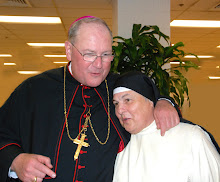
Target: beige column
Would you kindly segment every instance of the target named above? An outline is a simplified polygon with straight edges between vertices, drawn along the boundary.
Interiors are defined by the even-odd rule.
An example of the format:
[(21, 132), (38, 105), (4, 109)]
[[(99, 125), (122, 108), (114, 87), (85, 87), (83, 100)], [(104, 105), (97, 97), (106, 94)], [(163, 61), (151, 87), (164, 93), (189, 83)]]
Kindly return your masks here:
[[(170, 36), (170, 0), (113, 0), (112, 3), (113, 10), (112, 8), (113, 15), (112, 17), (113, 27), (112, 25), (113, 36), (121, 36), (125, 38), (130, 38), (132, 35), (132, 30), (133, 24), (152, 25), (157, 25), (160, 29), (160, 31), (169, 36)], [(161, 39), (160, 41), (162, 45), (167, 46), (168, 46), (167, 42), (165, 40)], [(170, 64), (167, 64), (162, 67), (165, 69), (170, 68)]]
[(170, 36), (170, 0), (114, 0), (112, 1), (113, 5), (113, 36), (118, 35), (127, 38), (131, 37), (131, 33), (133, 24), (151, 25), (155, 25), (159, 26), (160, 30), (167, 35)]

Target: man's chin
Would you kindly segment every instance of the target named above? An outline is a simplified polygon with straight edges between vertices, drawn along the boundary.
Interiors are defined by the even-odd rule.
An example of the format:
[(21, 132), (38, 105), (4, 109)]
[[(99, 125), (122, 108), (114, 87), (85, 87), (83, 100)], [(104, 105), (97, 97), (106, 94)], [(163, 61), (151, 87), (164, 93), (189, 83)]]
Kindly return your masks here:
[(93, 87), (97, 87), (101, 84), (103, 80), (99, 79), (96, 79), (91, 82), (88, 82), (88, 85), (86, 86)]

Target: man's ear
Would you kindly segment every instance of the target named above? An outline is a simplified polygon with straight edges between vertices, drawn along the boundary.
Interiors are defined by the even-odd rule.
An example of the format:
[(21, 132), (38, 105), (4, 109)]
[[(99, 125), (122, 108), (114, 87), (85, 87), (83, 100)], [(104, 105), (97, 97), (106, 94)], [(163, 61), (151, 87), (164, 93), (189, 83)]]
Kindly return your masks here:
[(71, 61), (72, 50), (72, 46), (70, 42), (69, 41), (65, 41), (65, 47), (66, 53), (66, 57), (68, 61)]

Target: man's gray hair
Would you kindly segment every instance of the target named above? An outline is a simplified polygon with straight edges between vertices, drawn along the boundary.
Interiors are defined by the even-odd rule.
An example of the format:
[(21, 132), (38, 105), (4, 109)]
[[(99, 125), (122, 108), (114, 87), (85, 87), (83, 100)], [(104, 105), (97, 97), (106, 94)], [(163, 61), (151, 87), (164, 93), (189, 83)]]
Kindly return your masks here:
[(110, 29), (105, 21), (97, 17), (86, 17), (88, 18), (83, 18), (73, 23), (69, 29), (68, 34), (68, 41), (72, 42), (74, 44), (75, 41), (78, 33), (78, 31), (80, 27), (83, 23), (94, 23), (98, 24), (103, 25), (106, 27), (110, 34), (110, 35), (112, 39), (112, 33)]

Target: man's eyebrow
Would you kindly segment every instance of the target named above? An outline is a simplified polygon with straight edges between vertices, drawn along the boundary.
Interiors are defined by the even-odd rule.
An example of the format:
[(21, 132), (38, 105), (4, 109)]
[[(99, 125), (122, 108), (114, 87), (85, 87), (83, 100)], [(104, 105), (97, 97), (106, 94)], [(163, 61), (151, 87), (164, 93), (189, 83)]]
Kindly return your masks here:
[[(95, 50), (88, 49), (85, 49), (81, 51), (87, 52), (85, 51), (97, 54)], [(105, 50), (107, 51), (103, 51), (102, 54), (107, 53), (112, 53), (112, 50)]]

